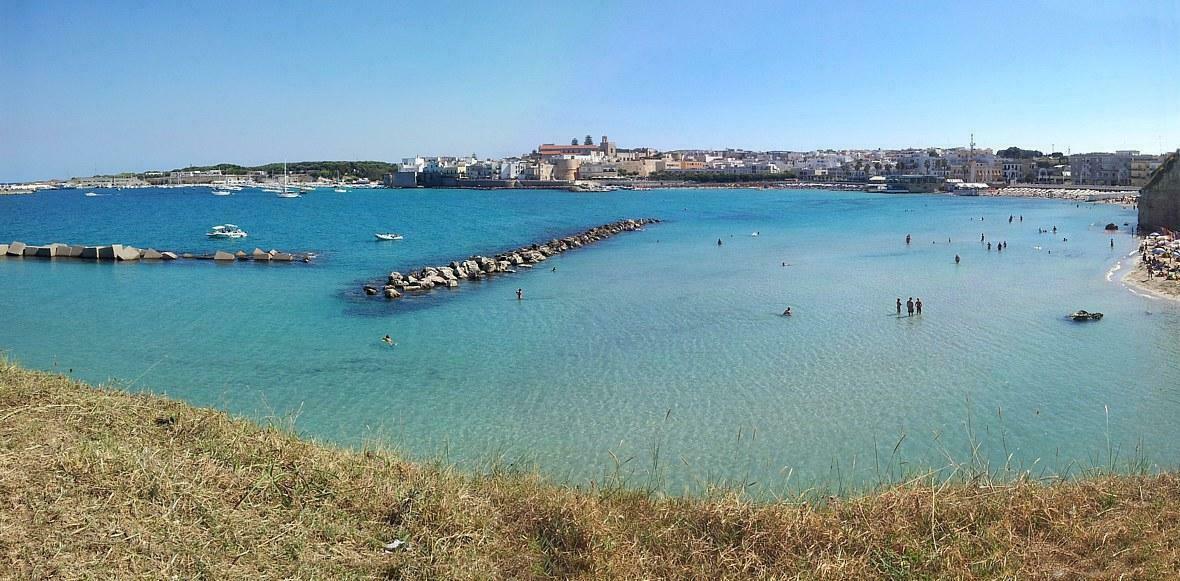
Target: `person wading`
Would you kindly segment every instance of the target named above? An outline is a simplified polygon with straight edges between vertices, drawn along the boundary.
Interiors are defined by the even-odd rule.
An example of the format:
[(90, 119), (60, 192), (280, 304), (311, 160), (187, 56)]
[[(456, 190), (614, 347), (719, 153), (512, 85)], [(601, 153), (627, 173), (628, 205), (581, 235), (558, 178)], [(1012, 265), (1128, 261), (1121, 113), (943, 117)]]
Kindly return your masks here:
[(908, 316), (913, 316), (915, 309), (915, 304), (912, 296), (906, 302)]

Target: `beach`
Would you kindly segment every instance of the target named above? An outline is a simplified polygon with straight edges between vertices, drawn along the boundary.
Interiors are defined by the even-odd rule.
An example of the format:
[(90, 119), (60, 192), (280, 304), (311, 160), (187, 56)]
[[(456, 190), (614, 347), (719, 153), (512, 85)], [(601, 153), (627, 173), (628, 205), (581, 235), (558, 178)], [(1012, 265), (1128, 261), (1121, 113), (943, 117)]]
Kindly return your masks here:
[[(1180, 277), (1175, 273), (1180, 270), (1180, 265), (1175, 258), (1176, 246), (1168, 237), (1153, 234), (1145, 239), (1128, 272), (1124, 275), (1123, 280), (1126, 284), (1160, 297), (1180, 301)], [(1149, 277), (1148, 266), (1149, 259), (1153, 264), (1153, 275)], [(1157, 248), (1163, 251), (1157, 254), (1153, 251)]]

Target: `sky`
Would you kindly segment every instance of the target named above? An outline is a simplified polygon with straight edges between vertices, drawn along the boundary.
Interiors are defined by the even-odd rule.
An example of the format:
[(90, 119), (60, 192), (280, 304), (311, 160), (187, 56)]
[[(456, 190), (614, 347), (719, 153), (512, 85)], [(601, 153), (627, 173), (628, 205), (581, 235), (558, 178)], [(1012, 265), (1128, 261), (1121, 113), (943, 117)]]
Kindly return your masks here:
[(0, 0), (0, 181), (33, 180), (228, 162), (249, 165), (278, 161), (363, 159), (393, 161), (412, 155), (518, 156), (543, 143), (566, 143), (574, 137), (607, 135), (621, 147), (783, 149), (965, 146), (973, 132), (978, 145), (1078, 152), (1134, 149), (1153, 153), (1180, 148), (1180, 0), (1145, 2), (1030, 1), (1022, 2), (727, 2), (684, 0), (669, 3), (595, 0), (572, 2), (327, 2), (92, 2)]

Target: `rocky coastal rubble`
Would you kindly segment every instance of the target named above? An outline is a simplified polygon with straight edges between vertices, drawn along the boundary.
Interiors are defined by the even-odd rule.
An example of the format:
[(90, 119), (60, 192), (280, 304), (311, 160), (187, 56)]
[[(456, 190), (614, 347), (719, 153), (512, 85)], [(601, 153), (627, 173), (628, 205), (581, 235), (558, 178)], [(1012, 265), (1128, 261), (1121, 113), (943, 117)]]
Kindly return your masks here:
[(521, 268), (528, 269), (552, 256), (602, 240), (623, 232), (642, 230), (646, 225), (658, 223), (659, 219), (643, 218), (622, 220), (594, 227), (576, 234), (526, 246), (489, 256), (477, 255), (459, 260), (454, 260), (445, 265), (423, 267), (404, 274), (400, 272), (391, 272), (383, 283), (372, 283), (363, 285), (362, 289), (366, 295), (374, 296), (379, 295), (389, 299), (401, 298), (405, 293), (425, 292), (438, 288), (455, 288), (463, 281), (474, 281), (499, 274), (516, 272)]

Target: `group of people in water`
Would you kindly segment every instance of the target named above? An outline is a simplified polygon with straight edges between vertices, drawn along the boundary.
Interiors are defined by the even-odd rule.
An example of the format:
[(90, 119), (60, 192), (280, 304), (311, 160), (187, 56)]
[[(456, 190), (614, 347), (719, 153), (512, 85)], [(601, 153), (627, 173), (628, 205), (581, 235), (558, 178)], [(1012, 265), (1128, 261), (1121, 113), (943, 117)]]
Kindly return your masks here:
[[(920, 298), (909, 297), (905, 304), (907, 310), (908, 316), (914, 316), (916, 314), (921, 315), (922, 313), (923, 304)], [(896, 312), (898, 317), (901, 317), (902, 305), (903, 304), (899, 296), (896, 300)]]

